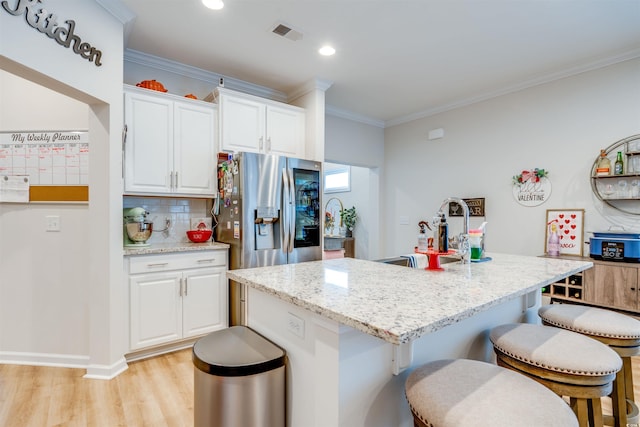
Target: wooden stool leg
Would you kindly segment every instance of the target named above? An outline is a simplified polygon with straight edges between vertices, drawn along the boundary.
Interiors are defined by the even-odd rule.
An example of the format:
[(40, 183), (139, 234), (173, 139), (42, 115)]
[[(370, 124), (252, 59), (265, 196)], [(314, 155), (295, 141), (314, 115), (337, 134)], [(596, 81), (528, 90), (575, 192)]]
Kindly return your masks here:
[(596, 427), (603, 427), (604, 423), (602, 411), (601, 398), (595, 398), (590, 400), (591, 411), (592, 411), (590, 418), (591, 426)]
[(589, 412), (587, 403), (586, 399), (570, 397), (570, 406), (576, 415), (579, 423), (579, 427), (589, 427)]
[(632, 370), (631, 357), (623, 357), (623, 369), (624, 373), (625, 391), (626, 398), (632, 401), (635, 401), (634, 395), (633, 380)]
[(616, 378), (613, 383), (613, 389), (611, 394), (614, 423), (614, 427), (627, 427), (627, 404), (625, 392), (626, 387), (625, 382), (625, 375), (624, 368), (617, 372)]

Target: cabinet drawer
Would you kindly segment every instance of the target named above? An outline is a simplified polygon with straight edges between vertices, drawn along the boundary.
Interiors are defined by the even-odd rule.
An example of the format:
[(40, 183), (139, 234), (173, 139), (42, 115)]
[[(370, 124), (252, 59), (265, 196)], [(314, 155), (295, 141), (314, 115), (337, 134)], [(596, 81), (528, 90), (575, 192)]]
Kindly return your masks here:
[(129, 256), (129, 274), (134, 274), (195, 268), (199, 268), (215, 266), (226, 266), (226, 259), (227, 253), (223, 250), (217, 250), (213, 251), (205, 251), (183, 252), (169, 255), (165, 254), (153, 255)]

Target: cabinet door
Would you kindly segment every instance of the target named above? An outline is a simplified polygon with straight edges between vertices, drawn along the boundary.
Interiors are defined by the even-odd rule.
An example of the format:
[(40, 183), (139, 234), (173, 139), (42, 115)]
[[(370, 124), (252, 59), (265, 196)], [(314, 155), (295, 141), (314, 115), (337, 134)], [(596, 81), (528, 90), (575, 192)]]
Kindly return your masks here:
[(125, 193), (165, 193), (169, 191), (170, 181), (170, 174), (172, 170), (173, 128), (173, 102), (159, 97), (142, 94), (125, 92), (125, 123), (127, 127), (127, 136), (125, 144), (125, 160), (124, 164), (125, 180)]
[(216, 154), (217, 150), (215, 144), (215, 107), (202, 106), (190, 103), (176, 103), (174, 110), (175, 121), (174, 126), (174, 193), (192, 195), (213, 196), (216, 188)]
[(585, 301), (600, 305), (609, 307), (634, 311), (638, 311), (638, 269), (633, 267), (627, 267), (615, 265), (594, 264), (594, 267), (585, 272)]
[(204, 334), (227, 327), (228, 323), (227, 308), (227, 282), (225, 274), (226, 268), (221, 268), (200, 269), (184, 272), (185, 282), (183, 297), (183, 338)]
[(182, 274), (178, 272), (168, 272), (155, 274), (130, 276), (130, 344), (132, 350), (173, 341), (181, 338), (182, 310), (182, 298), (180, 297), (181, 281)]
[(265, 105), (261, 103), (239, 97), (224, 95), (220, 95), (220, 139), (221, 149), (225, 151), (239, 151), (260, 152), (264, 150), (265, 126)]
[(270, 153), (300, 158), (304, 158), (305, 147), (304, 130), (305, 113), (296, 109), (281, 108), (271, 105), (267, 105), (266, 121), (267, 125), (267, 133), (266, 150)]

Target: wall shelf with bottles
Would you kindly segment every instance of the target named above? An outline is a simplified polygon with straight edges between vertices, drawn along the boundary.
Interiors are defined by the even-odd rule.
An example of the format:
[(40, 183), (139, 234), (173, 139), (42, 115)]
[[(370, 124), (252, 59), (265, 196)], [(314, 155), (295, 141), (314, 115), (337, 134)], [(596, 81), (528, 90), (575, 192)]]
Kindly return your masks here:
[[(591, 184), (592, 190), (599, 200), (617, 210), (631, 214), (640, 215), (640, 133), (623, 139), (614, 143), (603, 151), (611, 166), (610, 174), (604, 175), (598, 173), (598, 167), (601, 157), (595, 159), (591, 172)], [(622, 173), (614, 174), (614, 167), (619, 151), (623, 162)]]

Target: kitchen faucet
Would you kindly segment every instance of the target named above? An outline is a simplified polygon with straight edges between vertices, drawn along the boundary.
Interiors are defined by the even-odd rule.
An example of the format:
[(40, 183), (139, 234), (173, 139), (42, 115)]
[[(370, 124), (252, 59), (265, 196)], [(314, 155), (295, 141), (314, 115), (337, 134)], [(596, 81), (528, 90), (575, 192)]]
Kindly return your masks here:
[(438, 216), (444, 215), (444, 208), (453, 202), (462, 207), (464, 220), (463, 221), (463, 232), (458, 237), (458, 253), (463, 263), (470, 263), (470, 254), (468, 238), (469, 234), (469, 224), (470, 212), (467, 204), (462, 199), (455, 197), (449, 197), (443, 201), (438, 212)]

